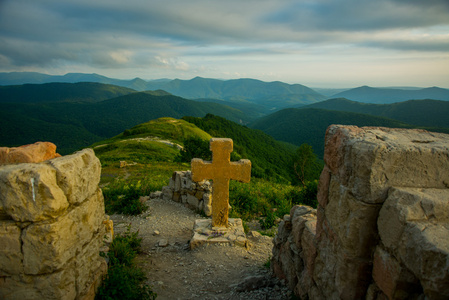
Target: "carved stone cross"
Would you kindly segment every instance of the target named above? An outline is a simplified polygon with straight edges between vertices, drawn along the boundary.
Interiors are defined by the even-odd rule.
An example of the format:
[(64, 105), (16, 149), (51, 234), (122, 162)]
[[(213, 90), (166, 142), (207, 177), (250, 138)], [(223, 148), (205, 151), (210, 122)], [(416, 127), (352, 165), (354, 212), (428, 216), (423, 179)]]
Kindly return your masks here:
[(247, 183), (250, 181), (251, 173), (251, 162), (246, 159), (242, 159), (237, 162), (230, 162), (230, 154), (233, 150), (233, 143), (232, 139), (224, 138), (212, 138), (210, 141), (210, 149), (212, 152), (212, 162), (206, 162), (201, 159), (195, 158), (191, 160), (192, 181), (213, 180), (212, 199), (212, 227), (228, 227), (229, 193), (229, 182), (231, 179)]

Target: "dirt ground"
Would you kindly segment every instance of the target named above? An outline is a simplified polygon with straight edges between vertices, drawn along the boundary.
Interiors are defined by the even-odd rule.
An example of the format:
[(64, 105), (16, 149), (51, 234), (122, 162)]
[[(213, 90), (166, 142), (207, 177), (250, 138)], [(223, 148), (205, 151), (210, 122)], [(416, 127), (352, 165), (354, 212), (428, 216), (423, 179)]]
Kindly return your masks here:
[(203, 218), (180, 203), (159, 199), (151, 199), (146, 202), (150, 209), (142, 215), (134, 216), (112, 215), (115, 234), (124, 232), (131, 223), (131, 231), (139, 230), (139, 236), (143, 238), (142, 243), (142, 252), (138, 257), (138, 263), (147, 273), (149, 284), (158, 295), (157, 299), (286, 299), (292, 299), (292, 294), (281, 281), (272, 277), (269, 269), (266, 265), (271, 256), (272, 238), (263, 236), (249, 238), (251, 246), (248, 250), (242, 247), (225, 245), (211, 245), (203, 246), (190, 250), (189, 241), (192, 236), (193, 220)]

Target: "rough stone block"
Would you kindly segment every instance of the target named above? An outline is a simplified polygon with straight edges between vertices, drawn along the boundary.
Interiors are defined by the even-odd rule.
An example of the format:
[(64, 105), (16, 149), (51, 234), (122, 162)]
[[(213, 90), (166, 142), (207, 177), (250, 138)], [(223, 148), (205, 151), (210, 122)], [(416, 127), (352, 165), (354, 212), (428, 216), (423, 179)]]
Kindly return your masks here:
[(51, 159), (60, 156), (56, 151), (56, 145), (52, 143), (48, 142), (35, 142), (37, 143), (10, 148), (6, 147), (0, 147), (0, 165), (8, 164), (23, 163), (36, 163)]
[(316, 234), (316, 219), (313, 219), (306, 222), (304, 228), (303, 233), (301, 237), (301, 245), (303, 250), (302, 254), (304, 262), (305, 267), (308, 273), (308, 277), (312, 278), (313, 274), (315, 260), (317, 251), (315, 238)]
[(0, 250), (0, 276), (4, 276), (16, 274), (19, 274), (23, 272), (23, 266), (22, 262), (23, 258), (21, 247), (21, 231), (19, 227), (17, 227), (14, 221), (0, 221), (0, 239), (1, 243)]
[(367, 259), (353, 258), (347, 257), (341, 252), (337, 254), (337, 261), (335, 279), (335, 285), (338, 291), (340, 299), (362, 299), (366, 292), (366, 291), (372, 280), (371, 272), (372, 270), (372, 265), (371, 261)]
[(29, 221), (33, 222), (56, 218), (65, 212), (69, 204), (64, 193), (58, 185), (56, 177), (56, 170), (52, 167), (44, 163), (37, 164), (28, 164), (8, 165), (0, 167), (0, 198), (5, 212), (16, 221), (24, 222)]
[[(290, 214), (291, 222), (290, 222), (292, 227), (291, 232), (294, 242), (298, 249), (302, 250), (302, 245), (301, 238), (302, 240), (303, 231), (307, 222), (314, 220), (316, 226), (316, 215), (312, 213), (313, 209), (311, 207), (303, 206), (301, 207), (296, 205), (297, 209), (291, 209), (291, 216)], [(303, 209), (304, 208), (309, 208), (309, 210)]]
[(107, 269), (104, 265), (106, 262), (104, 258), (100, 256), (99, 250), (102, 244), (102, 236), (99, 232), (91, 241), (82, 248), (80, 252), (76, 257), (75, 263), (76, 277), (76, 285), (78, 290), (78, 294), (83, 295), (88, 294), (91, 289), (92, 285), (95, 285), (101, 278), (101, 277)]
[(330, 169), (325, 165), (321, 173), (319, 181), (318, 188), (317, 198), (318, 202), (321, 206), (321, 207), (325, 208), (328, 202), (329, 184), (330, 186), (331, 174)]
[(406, 227), (401, 243), (398, 247), (399, 258), (404, 265), (420, 280), (425, 294), (431, 299), (440, 299), (449, 298), (449, 242), (449, 223), (442, 226), (431, 224), (415, 223)]
[(449, 203), (449, 189), (426, 189), (396, 188), (391, 191), (380, 212), (378, 223), (381, 239), (386, 248), (393, 253), (398, 261), (406, 266), (419, 280), (426, 295), (434, 299), (449, 297), (449, 267), (448, 263), (449, 253), (449, 226), (447, 210)]
[(449, 172), (440, 172), (449, 169), (449, 136), (441, 133), (430, 133), (424, 130), (419, 130), (363, 127), (332, 125), (327, 129), (324, 159), (332, 174), (338, 176), (341, 183), (346, 186), (350, 187), (355, 198), (370, 203), (381, 203), (386, 199), (388, 188), (392, 186), (405, 187), (447, 188), (449, 184)]
[(339, 294), (336, 288), (335, 283), (335, 279), (337, 266), (337, 262), (338, 258), (336, 245), (328, 239), (322, 239), (317, 245), (317, 249), (318, 249), (314, 267), (313, 279), (318, 287), (319, 286), (323, 293), (325, 299), (339, 299)]
[(81, 249), (83, 245), (90, 241), (95, 233), (104, 228), (102, 223), (104, 218), (104, 203), (102, 194), (100, 188), (91, 198), (72, 210), (66, 215), (60, 217), (52, 223), (32, 224), (25, 229), (22, 239), (23, 242), (24, 266), (25, 273), (31, 275), (51, 273), (62, 268), (71, 258), (75, 257), (77, 252)]
[(65, 156), (48, 161), (56, 170), (58, 185), (64, 192), (68, 200), (71, 204), (78, 204), (85, 200), (96, 191), (100, 181), (101, 171), (101, 165), (99, 160), (92, 149), (85, 149), (72, 155)]
[(72, 262), (68, 267), (59, 271), (41, 276), (16, 275), (0, 280), (0, 299), (30, 299), (37, 300), (41, 299), (50, 300), (71, 300), (76, 299), (77, 293), (75, 279), (75, 270), (74, 265)]
[(175, 171), (174, 174), (174, 191), (179, 192), (181, 191), (181, 181), (183, 174), (183, 172), (181, 171)]
[(326, 219), (333, 231), (337, 236), (340, 244), (346, 254), (352, 257), (367, 258), (371, 257), (378, 240), (377, 225), (377, 219), (381, 205), (367, 204), (356, 200), (351, 194), (349, 189), (341, 185), (332, 177), (329, 193), (329, 202), (326, 207), (325, 212)]
[(373, 279), (379, 289), (390, 299), (416, 299), (422, 292), (418, 279), (406, 268), (397, 261), (394, 256), (393, 256), (378, 246), (375, 251), (373, 263)]
[(188, 194), (187, 193), (187, 197), (186, 202), (191, 206), (195, 208), (198, 208), (199, 204), (199, 201), (195, 196)]
[(173, 196), (173, 190), (168, 187), (169, 186), (164, 186), (162, 189), (162, 198), (165, 200), (172, 200)]

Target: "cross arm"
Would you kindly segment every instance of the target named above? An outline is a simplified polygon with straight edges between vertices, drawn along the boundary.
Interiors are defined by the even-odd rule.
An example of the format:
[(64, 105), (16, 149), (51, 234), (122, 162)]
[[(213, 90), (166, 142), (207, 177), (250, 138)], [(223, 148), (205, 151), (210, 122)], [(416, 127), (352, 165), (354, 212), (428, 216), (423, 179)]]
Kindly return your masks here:
[(237, 180), (246, 183), (250, 182), (251, 174), (251, 161), (247, 159), (242, 159), (236, 162), (231, 162), (231, 175), (230, 179)]
[(214, 170), (211, 162), (205, 161), (201, 159), (195, 158), (191, 160), (191, 162), (192, 180), (198, 182), (198, 181), (207, 180), (213, 179), (214, 175)]

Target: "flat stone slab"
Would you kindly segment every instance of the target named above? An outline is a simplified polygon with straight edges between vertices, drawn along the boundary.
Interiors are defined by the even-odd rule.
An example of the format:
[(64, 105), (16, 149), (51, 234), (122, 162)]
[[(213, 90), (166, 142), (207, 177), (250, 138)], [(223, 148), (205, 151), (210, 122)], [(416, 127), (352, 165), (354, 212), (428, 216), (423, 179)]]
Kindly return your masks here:
[(228, 227), (212, 227), (212, 219), (199, 219), (195, 221), (193, 231), (193, 236), (190, 242), (190, 249), (194, 249), (194, 248), (208, 244), (218, 244), (229, 245), (233, 246), (234, 245), (243, 247), (247, 247), (248, 243), (245, 232), (244, 232), (242, 220), (238, 218), (228, 218)]

